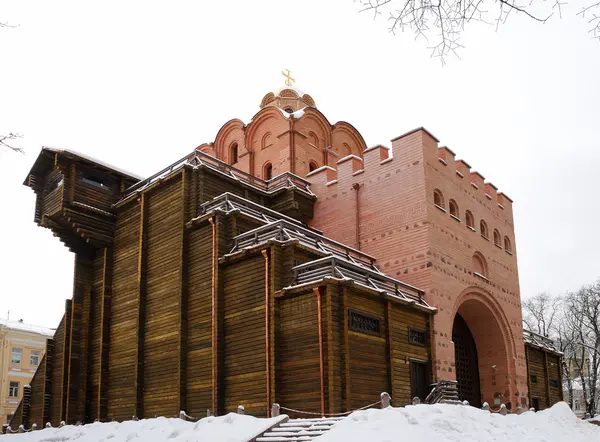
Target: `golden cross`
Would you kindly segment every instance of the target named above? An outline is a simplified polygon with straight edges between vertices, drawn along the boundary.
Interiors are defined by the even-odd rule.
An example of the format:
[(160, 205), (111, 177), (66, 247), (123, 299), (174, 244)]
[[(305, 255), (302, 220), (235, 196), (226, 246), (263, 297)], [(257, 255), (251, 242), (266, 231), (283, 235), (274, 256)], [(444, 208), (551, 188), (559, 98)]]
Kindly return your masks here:
[(291, 77), (289, 69), (285, 69), (287, 70), (287, 73), (286, 73), (282, 71), (282, 75), (286, 78), (285, 83), (288, 86), (292, 86), (292, 82), (293, 82), (297, 81)]

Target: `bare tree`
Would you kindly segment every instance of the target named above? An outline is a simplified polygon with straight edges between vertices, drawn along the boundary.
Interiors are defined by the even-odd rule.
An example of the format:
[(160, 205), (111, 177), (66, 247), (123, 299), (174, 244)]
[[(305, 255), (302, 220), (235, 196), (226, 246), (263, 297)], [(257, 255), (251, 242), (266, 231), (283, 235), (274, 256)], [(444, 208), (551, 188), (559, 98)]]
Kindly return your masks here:
[[(542, 24), (555, 15), (561, 16), (561, 8), (565, 3), (558, 0), (551, 2), (527, 0), (355, 0), (361, 4), (360, 12), (371, 12), (375, 18), (384, 15), (388, 16), (389, 30), (393, 34), (407, 30), (413, 32), (416, 38), (422, 37), (431, 42), (430, 48), (434, 57), (439, 57), (444, 63), (444, 57), (450, 54), (458, 55), (457, 50), (463, 47), (458, 40), (468, 23), (477, 22), (498, 26), (506, 22), (512, 14), (522, 14), (534, 21)], [(600, 39), (600, 1), (583, 9), (578, 14), (588, 20), (592, 37)]]
[(545, 337), (550, 337), (551, 332), (555, 332), (554, 323), (560, 308), (561, 298), (551, 296), (547, 293), (541, 293), (527, 300), (522, 304), (523, 314), (523, 321), (527, 329)]
[(23, 154), (25, 153), (24, 149), (13, 145), (13, 142), (18, 139), (22, 138), (22, 135), (17, 133), (9, 133), (8, 135), (4, 135), (0, 134), (0, 147), (16, 152)]

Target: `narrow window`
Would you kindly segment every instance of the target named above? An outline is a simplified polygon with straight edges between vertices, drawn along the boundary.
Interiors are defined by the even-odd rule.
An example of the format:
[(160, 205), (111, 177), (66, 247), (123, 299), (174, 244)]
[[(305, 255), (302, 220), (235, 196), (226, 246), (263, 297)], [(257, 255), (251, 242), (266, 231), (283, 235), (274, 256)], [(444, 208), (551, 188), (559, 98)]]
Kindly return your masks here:
[(104, 190), (110, 190), (108, 186), (99, 177), (91, 175), (87, 175), (89, 176), (85, 176), (80, 180), (84, 183)]
[(349, 329), (356, 331), (379, 336), (381, 332), (381, 328), (380, 319), (370, 315), (364, 314), (351, 310), (349, 310), (348, 315), (348, 325)]
[(435, 189), (434, 192), (434, 204), (439, 207), (442, 208), (444, 208), (444, 201), (443, 194), (437, 189)]
[(409, 327), (408, 332), (408, 340), (410, 344), (422, 346), (426, 346), (426, 335), (425, 331), (416, 329), (411, 327)]
[(474, 219), (473, 215), (471, 211), (467, 210), (465, 213), (466, 225), (474, 230)]
[(531, 375), (530, 378), (530, 382), (533, 384), (537, 384), (537, 375)]
[(459, 209), (457, 204), (452, 198), (449, 202), (449, 206), (450, 214), (455, 217), (458, 218), (459, 218)]
[(506, 236), (504, 238), (504, 248), (507, 252), (512, 253), (512, 247), (510, 239)]
[(40, 351), (36, 351), (32, 350), (30, 354), (30, 365), (34, 365), (35, 366), (39, 365), (40, 357)]
[(478, 276), (482, 276), (486, 278), (488, 278), (488, 271), (487, 264), (484, 257), (478, 252), (474, 254), (473, 259), (473, 272), (477, 274)]
[(489, 238), (489, 235), (487, 223), (483, 220), (481, 220), (480, 223), (480, 230), (481, 236), (482, 236), (487, 239)]
[(272, 179), (272, 164), (270, 163), (266, 163), (263, 169), (263, 178), (264, 180), (268, 180)]
[(319, 146), (318, 136), (313, 132), (309, 132), (309, 143), (318, 148)]
[(231, 145), (230, 150), (230, 158), (231, 164), (236, 164), (238, 161), (238, 146), (237, 142), (235, 142)]
[(312, 172), (318, 168), (318, 166), (316, 162), (312, 161), (310, 161), (309, 166), (309, 172)]
[(494, 229), (494, 234), (493, 232), (494, 238), (494, 244), (499, 247), (501, 247), (501, 236), (498, 230), (496, 229)]
[(18, 348), (13, 348), (12, 351), (12, 360), (11, 358), (12, 363), (16, 364), (20, 364), (22, 359), (22, 349)]
[(11, 381), (9, 385), (9, 397), (18, 398), (19, 396), (19, 384), (20, 383)]

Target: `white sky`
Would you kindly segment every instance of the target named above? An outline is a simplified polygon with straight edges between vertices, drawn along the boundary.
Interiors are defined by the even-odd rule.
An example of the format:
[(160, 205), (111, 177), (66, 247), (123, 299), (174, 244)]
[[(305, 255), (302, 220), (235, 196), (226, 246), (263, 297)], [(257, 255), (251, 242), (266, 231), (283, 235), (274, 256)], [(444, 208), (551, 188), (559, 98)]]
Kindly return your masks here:
[(541, 25), (514, 15), (497, 33), (493, 27), (475, 25), (463, 38), (462, 59), (449, 58), (446, 67), (430, 57), (425, 43), (408, 34), (395, 37), (388, 33), (385, 18), (374, 23), (371, 16), (357, 13), (358, 5), (349, 0), (173, 2), (65, 2), (2, 1), (0, 19), (21, 25), (17, 29), (0, 29), (0, 133), (23, 132), (26, 157), (0, 150), (0, 318), (10, 309), (12, 318), (55, 328), (63, 314), (64, 300), (71, 297), (73, 257), (51, 232), (33, 224), (34, 193), (21, 184), (42, 145), (74, 149), (146, 176), (173, 162), (203, 142), (212, 141), (221, 125), (234, 116), (249, 121), (265, 93), (282, 85), (281, 70), (289, 68), (303, 90), (311, 94), (330, 121), (348, 120), (362, 133), (368, 145), (384, 142), (413, 128), (424, 126), (513, 199), (522, 297), (545, 291), (559, 294), (600, 277), (600, 241), (596, 235), (599, 215), (596, 174), (600, 172), (600, 43), (590, 40), (585, 21), (575, 16), (579, 3), (562, 8), (564, 18)]

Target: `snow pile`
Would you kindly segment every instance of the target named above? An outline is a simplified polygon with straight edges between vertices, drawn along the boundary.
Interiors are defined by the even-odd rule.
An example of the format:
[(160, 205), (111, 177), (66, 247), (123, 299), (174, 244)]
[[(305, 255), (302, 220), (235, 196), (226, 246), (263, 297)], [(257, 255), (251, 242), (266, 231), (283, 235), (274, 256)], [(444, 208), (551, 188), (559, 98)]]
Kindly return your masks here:
[(600, 427), (577, 419), (566, 403), (561, 402), (549, 409), (537, 413), (527, 412), (520, 415), (507, 415), (493, 414), (473, 407), (441, 404), (408, 406), (401, 408), (373, 409), (355, 412), (339, 423), (330, 431), (318, 439), (318, 442), (364, 442), (437, 441), (534, 442), (600, 442)]
[(24, 434), (15, 434), (7, 437), (7, 441), (24, 442), (102, 442), (106, 441), (115, 442), (231, 442), (246, 442), (278, 422), (282, 418), (261, 419), (250, 416), (231, 413), (225, 416), (204, 418), (195, 423), (173, 418), (159, 418), (136, 421), (97, 423), (80, 426), (69, 425), (62, 428), (49, 428)]

